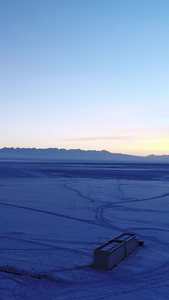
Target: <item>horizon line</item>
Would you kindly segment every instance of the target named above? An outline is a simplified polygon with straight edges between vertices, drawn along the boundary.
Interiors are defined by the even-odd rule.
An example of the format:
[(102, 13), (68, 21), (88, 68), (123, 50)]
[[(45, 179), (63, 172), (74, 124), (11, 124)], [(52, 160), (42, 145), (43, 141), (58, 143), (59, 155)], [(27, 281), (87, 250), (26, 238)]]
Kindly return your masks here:
[(101, 149), (103, 150), (89, 149), (88, 150), (77, 148), (73, 148), (65, 149), (67, 148), (50, 147), (12, 147), (14, 146), (9, 147), (5, 146), (5, 147), (0, 148), (0, 150), (7, 149), (12, 149), (16, 150), (18, 149), (25, 150), (23, 149), (38, 150), (48, 150), (53, 149), (69, 151), (74, 151), (81, 150), (79, 151), (90, 152), (88, 151), (95, 152), (106, 152), (111, 154), (124, 155), (129, 156), (140, 157), (145, 158), (151, 156), (159, 157), (164, 156), (169, 156), (169, 154), (164, 154), (158, 155), (160, 154), (154, 154), (142, 155), (132, 154), (117, 152), (110, 152), (109, 150)]

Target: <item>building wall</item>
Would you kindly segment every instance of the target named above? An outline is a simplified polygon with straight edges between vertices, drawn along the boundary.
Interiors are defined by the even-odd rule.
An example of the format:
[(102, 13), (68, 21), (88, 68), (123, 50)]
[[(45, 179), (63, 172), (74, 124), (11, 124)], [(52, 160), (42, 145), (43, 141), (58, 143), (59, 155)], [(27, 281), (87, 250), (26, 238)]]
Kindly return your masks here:
[(113, 268), (116, 265), (122, 261), (125, 257), (125, 245), (123, 244), (122, 246), (117, 249), (117, 250), (113, 252), (109, 255), (108, 264), (108, 268), (109, 270)]
[(94, 253), (94, 268), (99, 269), (105, 270), (109, 270), (111, 269), (121, 261), (125, 258), (125, 244), (123, 243), (122, 242), (120, 246), (117, 250), (108, 252), (101, 251), (96, 249)]

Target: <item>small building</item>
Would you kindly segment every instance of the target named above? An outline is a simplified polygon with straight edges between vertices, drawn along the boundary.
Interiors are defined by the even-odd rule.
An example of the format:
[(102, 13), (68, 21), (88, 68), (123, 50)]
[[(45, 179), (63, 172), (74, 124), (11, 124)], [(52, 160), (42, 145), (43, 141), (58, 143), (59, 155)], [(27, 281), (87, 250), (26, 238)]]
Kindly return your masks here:
[(94, 268), (99, 269), (106, 270), (110, 270), (124, 259), (130, 255), (133, 251), (135, 251), (139, 244), (139, 240), (137, 239), (135, 234), (127, 233), (122, 233), (122, 234), (113, 239), (106, 243), (100, 246), (94, 250)]
[(137, 239), (135, 234), (127, 233), (122, 233), (122, 234), (115, 238), (114, 241), (120, 241), (125, 243), (125, 256), (128, 257), (132, 252), (136, 250), (139, 244), (139, 240)]
[(125, 246), (126, 246), (125, 242), (119, 241), (114, 241), (114, 239), (110, 241), (99, 247), (94, 250), (94, 268), (99, 269), (105, 270), (109, 270), (111, 269), (125, 258)]

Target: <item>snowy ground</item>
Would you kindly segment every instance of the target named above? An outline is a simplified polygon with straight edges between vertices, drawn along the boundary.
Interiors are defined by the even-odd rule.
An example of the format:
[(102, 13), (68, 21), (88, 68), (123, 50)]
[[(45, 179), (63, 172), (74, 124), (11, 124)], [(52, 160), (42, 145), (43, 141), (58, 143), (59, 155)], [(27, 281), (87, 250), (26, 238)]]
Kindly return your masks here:
[[(142, 300), (169, 299), (169, 165), (129, 165), (123, 164), (109, 165), (32, 163), (7, 163), (0, 162), (0, 300), (17, 299), (44, 299), (71, 300), (94, 299)], [(95, 270), (89, 266), (93, 263), (93, 249), (110, 239), (114, 238), (122, 232), (136, 233), (137, 237), (145, 242), (145, 246), (139, 248), (131, 255), (111, 271)]]

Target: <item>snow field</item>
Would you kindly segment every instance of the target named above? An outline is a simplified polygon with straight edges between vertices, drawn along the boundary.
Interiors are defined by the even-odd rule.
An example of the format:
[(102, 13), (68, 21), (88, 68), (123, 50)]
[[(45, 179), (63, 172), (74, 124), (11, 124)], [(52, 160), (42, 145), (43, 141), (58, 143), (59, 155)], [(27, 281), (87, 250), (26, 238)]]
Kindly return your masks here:
[[(169, 185), (165, 177), (157, 180), (134, 180), (103, 178), (90, 178), (54, 176), (36, 174), (36, 170), (30, 172), (36, 176), (5, 177), (0, 180), (0, 218), (1, 222), (0, 233), (1, 240), (0, 249), (0, 300), (13, 299), (105, 299), (167, 299), (169, 295), (169, 243), (168, 239), (169, 227), (168, 213), (169, 209)], [(93, 261), (93, 249), (108, 240), (113, 238), (123, 232), (136, 233), (137, 237), (145, 242), (145, 246), (139, 248), (131, 255), (111, 271), (105, 271), (95, 270), (89, 267)]]

